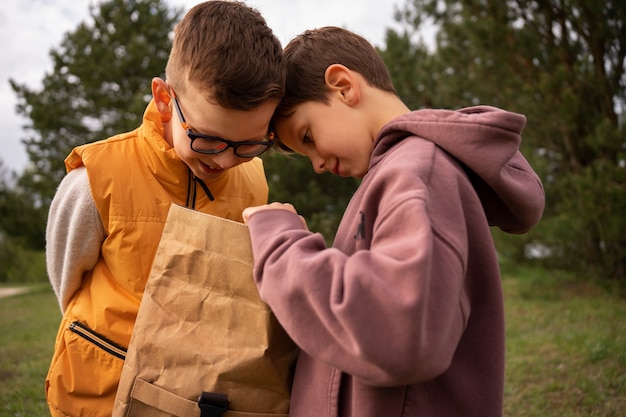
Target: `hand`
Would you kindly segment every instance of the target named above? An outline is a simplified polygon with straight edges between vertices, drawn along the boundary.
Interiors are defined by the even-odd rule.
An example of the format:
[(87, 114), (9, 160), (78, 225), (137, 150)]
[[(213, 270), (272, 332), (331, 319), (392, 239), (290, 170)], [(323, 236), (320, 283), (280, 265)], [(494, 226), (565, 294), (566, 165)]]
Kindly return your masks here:
[(260, 206), (255, 206), (246, 208), (242, 213), (244, 223), (248, 223), (249, 218), (255, 213), (260, 211), (269, 210), (283, 210), (288, 211), (299, 216), (304, 228), (308, 230), (308, 225), (307, 227), (306, 221), (303, 216), (299, 215), (293, 205), (289, 203), (284, 203), (275, 202)]

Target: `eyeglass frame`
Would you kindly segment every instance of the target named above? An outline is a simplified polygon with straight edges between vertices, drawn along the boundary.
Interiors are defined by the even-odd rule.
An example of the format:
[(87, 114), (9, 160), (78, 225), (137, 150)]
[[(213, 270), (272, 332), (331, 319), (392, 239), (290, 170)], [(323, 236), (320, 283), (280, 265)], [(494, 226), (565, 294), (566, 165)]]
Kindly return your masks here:
[[(274, 143), (274, 132), (270, 131), (268, 133), (268, 140), (264, 141), (251, 141), (235, 142), (216, 136), (208, 135), (193, 131), (186, 121), (181, 109), (177, 95), (170, 86), (172, 100), (182, 126), (190, 140), (190, 147), (192, 151), (202, 154), (206, 154), (213, 155), (221, 153), (225, 151), (229, 148), (233, 148), (234, 155), (240, 158), (252, 158), (262, 154), (271, 148)], [(215, 151), (194, 149), (193, 144), (197, 139), (201, 139), (205, 140), (214, 141), (226, 144), (225, 148)], [(247, 145), (265, 145), (265, 148), (258, 152), (251, 154), (240, 155), (237, 151), (238, 147)]]

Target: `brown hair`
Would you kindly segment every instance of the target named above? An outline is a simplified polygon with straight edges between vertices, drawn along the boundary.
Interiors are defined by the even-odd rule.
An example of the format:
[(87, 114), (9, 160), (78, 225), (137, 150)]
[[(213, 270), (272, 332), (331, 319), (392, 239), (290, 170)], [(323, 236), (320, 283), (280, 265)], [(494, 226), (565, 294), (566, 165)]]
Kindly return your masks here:
[(341, 64), (363, 76), (369, 85), (385, 91), (396, 93), (387, 67), (383, 60), (374, 47), (363, 37), (342, 28), (329, 26), (313, 30), (307, 30), (289, 42), (284, 51), (284, 60), (287, 72), (285, 95), (276, 113), (277, 117), (288, 116), (295, 106), (307, 101), (328, 102), (328, 93), (324, 79), (326, 69), (333, 64)]
[(282, 60), (282, 46), (259, 12), (239, 1), (208, 1), (195, 5), (175, 27), (173, 45), (166, 69), (166, 78), (178, 94), (183, 94), (188, 82), (205, 94), (208, 101), (216, 103), (225, 108), (240, 110), (248, 110), (256, 108), (268, 100), (280, 100), (284, 92), (285, 71)]

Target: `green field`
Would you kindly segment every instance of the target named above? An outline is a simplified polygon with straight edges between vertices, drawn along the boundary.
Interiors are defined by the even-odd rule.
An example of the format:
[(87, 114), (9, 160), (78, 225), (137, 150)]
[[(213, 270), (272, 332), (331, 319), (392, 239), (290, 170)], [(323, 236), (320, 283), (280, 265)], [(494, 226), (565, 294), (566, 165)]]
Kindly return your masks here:
[(49, 416), (44, 396), (44, 381), (52, 353), (54, 341), (61, 316), (59, 307), (51, 289), (47, 286), (35, 286), (29, 293), (14, 296), (0, 300), (0, 417), (30, 417)]
[(554, 416), (581, 417), (621, 417), (626, 415), (626, 299), (589, 283), (540, 271), (523, 273), (523, 278), (504, 276), (505, 302), (507, 313), (507, 374), (505, 390), (505, 416), (518, 417), (550, 417)]
[[(524, 271), (513, 275), (504, 274), (504, 282), (507, 313), (507, 376), (505, 392), (505, 417), (588, 417), (592, 416), (615, 417), (626, 415), (626, 299), (594, 285), (543, 271)], [(49, 362), (60, 315), (57, 303), (48, 286), (38, 286), (28, 293), (0, 300), (0, 400), (0, 417), (49, 416), (43, 395), (43, 383)]]

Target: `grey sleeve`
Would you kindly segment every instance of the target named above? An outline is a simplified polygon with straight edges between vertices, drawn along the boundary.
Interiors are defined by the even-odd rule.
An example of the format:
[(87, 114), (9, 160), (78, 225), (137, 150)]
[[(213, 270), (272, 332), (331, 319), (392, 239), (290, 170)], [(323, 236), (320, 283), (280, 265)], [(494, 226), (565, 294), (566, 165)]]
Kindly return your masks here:
[(85, 273), (93, 268), (99, 257), (102, 243), (106, 237), (106, 233), (92, 195), (86, 169), (82, 167), (69, 172), (59, 185), (49, 211), (46, 233), (46, 260), (48, 275), (62, 311), (66, 309), (72, 296), (80, 286)]

